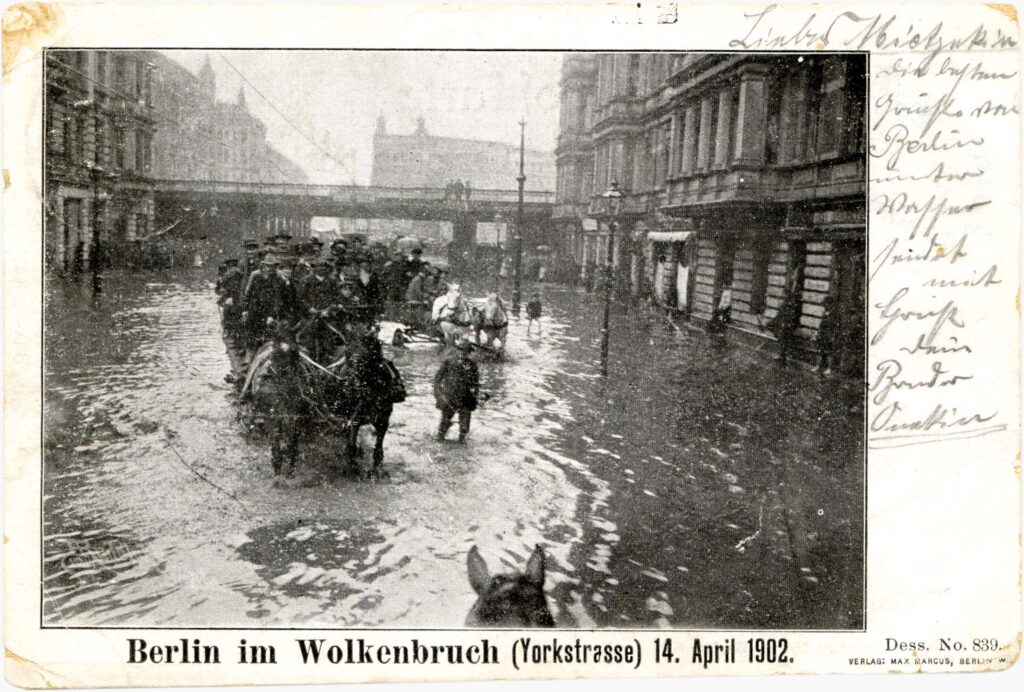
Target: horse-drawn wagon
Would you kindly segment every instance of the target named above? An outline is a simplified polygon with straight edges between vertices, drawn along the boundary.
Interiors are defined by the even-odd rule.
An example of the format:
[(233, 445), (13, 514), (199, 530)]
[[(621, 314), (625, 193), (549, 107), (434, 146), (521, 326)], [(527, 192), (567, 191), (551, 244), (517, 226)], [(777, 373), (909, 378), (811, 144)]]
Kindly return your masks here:
[(400, 311), (404, 319), (400, 322), (382, 324), (381, 334), (385, 342), (397, 347), (420, 343), (441, 344), (450, 345), (461, 339), (468, 340), (475, 348), (494, 355), (502, 355), (507, 341), (508, 321), (503, 303), (495, 292), (481, 298), (465, 298), (458, 286), (454, 285), (444, 294), (430, 302), (405, 303)]
[(275, 325), (273, 336), (256, 352), (248, 369), (240, 398), (244, 407), (243, 414), (268, 433), (272, 447), (272, 459), (275, 476), (283, 472), (290, 478), (296, 467), (300, 439), (340, 439), (342, 456), (353, 470), (363, 471), (359, 463), (361, 432), (366, 425), (373, 436), (372, 466), (364, 475), (379, 475), (383, 456), (383, 446), (394, 404), (405, 399), (406, 393), (400, 374), (392, 362), (384, 357), (375, 328), (349, 334), (343, 346), (335, 351), (336, 358), (330, 362), (318, 362), (297, 338), (297, 331), (291, 325), (280, 323)]

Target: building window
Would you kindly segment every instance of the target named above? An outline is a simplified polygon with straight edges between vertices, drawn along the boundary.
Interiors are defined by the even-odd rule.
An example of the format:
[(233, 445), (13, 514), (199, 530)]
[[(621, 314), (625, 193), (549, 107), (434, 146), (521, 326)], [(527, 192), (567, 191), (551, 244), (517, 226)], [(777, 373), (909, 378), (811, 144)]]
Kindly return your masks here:
[(784, 80), (778, 79), (769, 81), (768, 86), (769, 90), (767, 108), (766, 139), (766, 163), (770, 165), (778, 163), (784, 163), (789, 158), (782, 150), (782, 142), (783, 138), (781, 131), (784, 127), (791, 131), (795, 128), (790, 117), (783, 122), (784, 89), (788, 91), (790, 87), (784, 87)]
[(99, 51), (95, 54), (96, 64), (96, 80), (100, 86), (107, 88), (107, 73), (106, 69), (107, 55), (105, 51)]
[(768, 268), (771, 256), (771, 248), (768, 243), (756, 245), (753, 250), (750, 297), (750, 313), (755, 314), (763, 314), (767, 306), (766, 302), (768, 281)]
[(140, 131), (135, 131), (135, 169), (141, 172), (145, 171), (146, 167), (145, 153), (146, 149), (145, 142), (145, 134)]
[(672, 121), (670, 120), (663, 123), (661, 127), (661, 142), (660, 144), (662, 155), (660, 174), (661, 178), (661, 184), (664, 184), (670, 173), (670, 162), (671, 158), (670, 154), (671, 146)]
[(72, 139), (71, 156), (74, 163), (81, 164), (85, 164), (85, 143), (84, 141), (85, 127), (84, 117), (80, 116), (75, 116), (72, 121)]
[(143, 98), (148, 105), (152, 100), (152, 71), (151, 67), (147, 62), (141, 65), (143, 72)]
[(70, 53), (71, 64), (74, 69), (72, 76), (73, 82), (77, 90), (83, 91), (87, 91), (88, 59), (85, 51), (74, 51)]
[(833, 69), (834, 65), (830, 64), (827, 71), (829, 75), (822, 86), (822, 90), (819, 97), (819, 114), (817, 152), (819, 156), (836, 156), (840, 150), (844, 132), (843, 94), (841, 88), (835, 85), (843, 82), (834, 79)]
[(126, 95), (127, 89), (127, 56), (120, 53), (114, 54), (114, 69), (115, 87), (120, 93), (122, 97)]
[(73, 135), (74, 125), (73, 118), (69, 116), (62, 119), (62, 146), (64, 157), (69, 164), (74, 160), (74, 155), (73, 151), (74, 145), (74, 133)]
[(115, 129), (115, 163), (115, 168), (120, 169), (125, 169), (125, 163), (126, 133), (124, 128), (119, 127)]
[(804, 140), (805, 152), (801, 159), (805, 161), (813, 161), (820, 150), (818, 142), (819, 134), (819, 115), (821, 107), (823, 80), (823, 72), (820, 60), (815, 60), (812, 64), (809, 77), (805, 105), (807, 113), (805, 118), (806, 128)]
[(104, 122), (98, 121), (96, 124), (96, 152), (95, 156), (97, 164), (101, 167), (107, 167), (109, 159), (109, 138), (108, 125)]
[(692, 132), (691, 139), (692, 145), (689, 152), (689, 159), (686, 163), (686, 169), (691, 173), (696, 171), (698, 167), (699, 144), (701, 136), (702, 126), (701, 109), (699, 103), (695, 107), (695, 115), (692, 120)]
[(864, 153), (864, 127), (866, 118), (865, 107), (866, 83), (867, 78), (866, 69), (866, 59), (862, 56), (853, 56), (848, 59), (845, 90), (846, 98), (846, 116), (844, 122), (843, 150), (847, 153)]
[(727, 289), (731, 291), (734, 277), (735, 245), (735, 240), (730, 237), (719, 238), (717, 244), (717, 270), (715, 278), (714, 308), (718, 309), (722, 294)]
[(806, 241), (799, 239), (793, 239), (788, 242), (789, 247), (787, 269), (787, 283), (786, 290), (787, 292), (791, 290), (802, 291), (804, 269), (806, 265), (807, 253)]
[(640, 76), (640, 58), (639, 54), (630, 54), (629, 58), (627, 80), (627, 86), (626, 95), (631, 96), (636, 96), (638, 92), (638, 84)]

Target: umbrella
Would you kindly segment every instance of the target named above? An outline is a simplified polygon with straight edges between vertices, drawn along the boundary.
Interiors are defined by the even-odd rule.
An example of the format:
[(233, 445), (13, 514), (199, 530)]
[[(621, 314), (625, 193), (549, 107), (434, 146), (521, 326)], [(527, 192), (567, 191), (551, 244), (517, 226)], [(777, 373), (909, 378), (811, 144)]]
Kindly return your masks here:
[(407, 236), (398, 239), (395, 243), (395, 248), (405, 253), (409, 253), (414, 249), (423, 249), (423, 244), (418, 238)]

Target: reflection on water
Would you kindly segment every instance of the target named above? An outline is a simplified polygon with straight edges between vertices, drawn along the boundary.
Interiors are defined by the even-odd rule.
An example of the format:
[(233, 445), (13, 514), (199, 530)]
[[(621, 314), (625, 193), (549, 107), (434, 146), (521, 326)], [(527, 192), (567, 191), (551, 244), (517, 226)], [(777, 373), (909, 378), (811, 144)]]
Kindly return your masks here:
[[(468, 446), (436, 442), (431, 379), (440, 357), (433, 347), (393, 353), (411, 396), (396, 408), (384, 450), (391, 479), (377, 484), (339, 479), (309, 487), (274, 487), (266, 444), (244, 436), (223, 377), (227, 368), (212, 289), (204, 277), (183, 274), (152, 278), (111, 276), (97, 299), (78, 286), (52, 286), (46, 313), (44, 616), (48, 624), (83, 625), (459, 627), (475, 598), (464, 573), (466, 551), (475, 543), (494, 570), (522, 567), (537, 542), (548, 551), (547, 593), (560, 626), (854, 627), (861, 626), (862, 502), (861, 391), (856, 383), (826, 382), (795, 370), (781, 370), (742, 350), (718, 349), (653, 313), (633, 310), (614, 316), (610, 377), (598, 376), (600, 304), (588, 296), (557, 288), (546, 290), (544, 337), (525, 337), (525, 322), (513, 322), (507, 360), (481, 363), (482, 389), (492, 396), (476, 413)], [(332, 449), (309, 445), (299, 464), (321, 464)]]

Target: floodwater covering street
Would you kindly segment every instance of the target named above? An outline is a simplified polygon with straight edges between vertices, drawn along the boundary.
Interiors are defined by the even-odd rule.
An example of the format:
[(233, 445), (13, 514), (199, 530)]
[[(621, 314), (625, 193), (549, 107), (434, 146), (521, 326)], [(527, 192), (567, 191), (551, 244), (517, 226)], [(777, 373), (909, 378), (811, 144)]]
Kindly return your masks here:
[[(396, 407), (385, 445), (386, 479), (366, 482), (347, 475), (297, 488), (274, 483), (267, 440), (246, 434), (224, 377), (228, 369), (210, 275), (184, 272), (143, 276), (110, 275), (94, 299), (88, 281), (50, 285), (45, 334), (44, 624), (69, 626), (374, 627), (460, 627), (475, 598), (466, 576), (466, 551), (477, 544), (493, 572), (522, 567), (536, 543), (547, 550), (547, 597), (560, 627), (798, 628), (859, 629), (863, 624), (863, 384), (777, 366), (763, 353), (710, 343), (708, 336), (645, 308), (614, 311), (609, 378), (599, 376), (601, 297), (558, 286), (544, 286), (543, 337), (526, 337), (526, 320), (513, 320), (505, 361), (480, 361), (482, 389), (492, 397), (476, 411), (467, 445), (437, 442), (431, 378), (440, 361), (439, 346), (384, 350), (402, 372), (410, 397)], [(324, 450), (304, 445), (299, 467), (322, 466)]]

